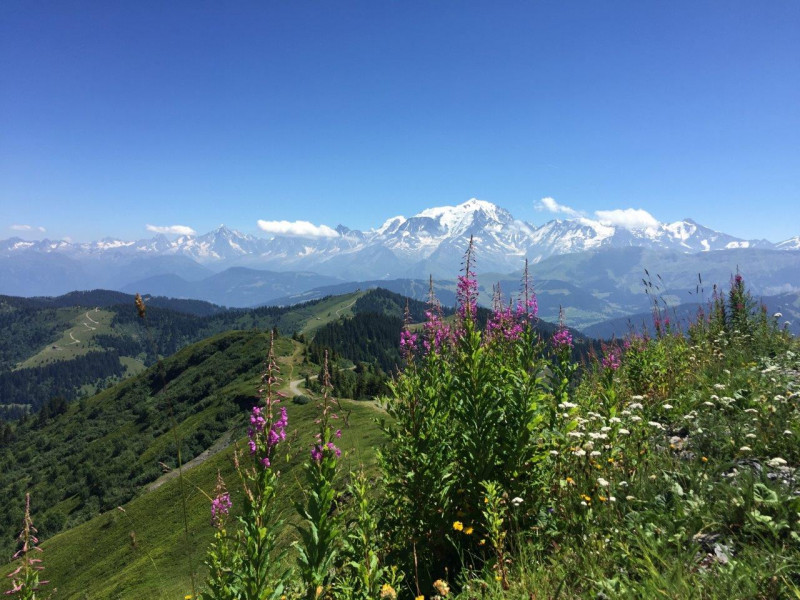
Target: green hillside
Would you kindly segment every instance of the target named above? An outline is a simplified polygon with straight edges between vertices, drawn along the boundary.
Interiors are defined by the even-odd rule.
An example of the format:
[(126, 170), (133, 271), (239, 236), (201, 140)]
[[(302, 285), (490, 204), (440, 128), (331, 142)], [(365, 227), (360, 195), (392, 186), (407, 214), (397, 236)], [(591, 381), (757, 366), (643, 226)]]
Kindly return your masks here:
[[(211, 494), (218, 469), (229, 483), (235, 508), (239, 503), (239, 487), (231, 462), (233, 448), (229, 447), (205, 462), (185, 472), (184, 479), (189, 516), (189, 545), (185, 543), (178, 479), (172, 479), (154, 491), (141, 493), (123, 506), (124, 512), (114, 507), (95, 516), (87, 522), (53, 537), (43, 544), (47, 578), (51, 580), (61, 599), (151, 599), (182, 598), (191, 592), (190, 563), (198, 570), (198, 581), (204, 576), (202, 562), (214, 531), (209, 522), (209, 500), (200, 490)], [(350, 423), (344, 427), (341, 446), (345, 453), (345, 464), (357, 469), (363, 463), (369, 470), (375, 461), (374, 447), (380, 442), (380, 434), (374, 421), (379, 414), (372, 403), (343, 401)], [(281, 482), (285, 486), (286, 512), (291, 513), (291, 499), (299, 497), (298, 464), (305, 458), (313, 436), (312, 432), (318, 409), (314, 403), (300, 406), (287, 401), (292, 449), (277, 466), (282, 471)], [(0, 577), (11, 571), (11, 566), (0, 567)]]
[(206, 303), (158, 298), (148, 299), (147, 315), (149, 331), (144, 327), (131, 298), (123, 294), (99, 290), (94, 292), (76, 293), (57, 298), (24, 298), (0, 297), (0, 325), (7, 334), (0, 342), (0, 418), (18, 418), (27, 412), (34, 412), (53, 397), (62, 396), (69, 400), (90, 395), (153, 364), (159, 355), (169, 356), (190, 344), (226, 331), (276, 328), (284, 333), (301, 332), (310, 335), (321, 326), (351, 315), (354, 302), (367, 292), (358, 292), (285, 307), (265, 307), (249, 310), (225, 310)]
[[(48, 419), (37, 417), (28, 419), (15, 428), (14, 439), (0, 448), (0, 495), (8, 508), (0, 517), (0, 550), (7, 556), (21, 515), (22, 500), (26, 489), (32, 493), (36, 517), (43, 535), (48, 536), (128, 501), (145, 485), (156, 479), (162, 473), (159, 464), (176, 465), (176, 449), (171, 423), (176, 422), (184, 460), (189, 460), (209, 447), (228, 430), (241, 431), (244, 412), (255, 400), (258, 374), (265, 356), (269, 338), (267, 334), (251, 331), (221, 334), (187, 348), (164, 361), (163, 372), (157, 367), (92, 397), (67, 406), (65, 412)], [(285, 337), (276, 341), (276, 352), (283, 357), (295, 356), (297, 343)]]

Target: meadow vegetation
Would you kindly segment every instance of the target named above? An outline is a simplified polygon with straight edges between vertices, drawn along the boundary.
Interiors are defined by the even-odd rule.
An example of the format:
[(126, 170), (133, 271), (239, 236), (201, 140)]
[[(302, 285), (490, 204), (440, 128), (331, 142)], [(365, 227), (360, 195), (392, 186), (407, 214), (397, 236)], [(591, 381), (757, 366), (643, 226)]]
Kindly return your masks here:
[[(213, 480), (205, 473), (207, 535), (212, 536), (200, 579), (183, 578), (187, 599), (342, 599), (681, 598), (800, 598), (800, 346), (750, 296), (740, 275), (733, 277), (729, 291), (716, 291), (686, 333), (676, 329), (655, 305), (653, 334), (609, 341), (578, 365), (572, 333), (562, 324), (547, 338), (538, 331), (536, 297), (526, 275), (514, 303), (497, 293), (492, 312), (480, 323), (471, 248), (459, 281), (457, 315), (447, 319), (432, 296), (421, 327), (401, 326), (398, 350), (403, 366), (391, 382), (381, 412), (372, 410), (383, 434), (375, 439), (377, 463), (359, 468), (349, 458), (341, 440), (360, 434), (351, 421), (352, 406), (333, 399), (326, 361), (320, 374), (320, 396), (305, 404), (287, 403), (281, 392), (277, 344), (270, 344), (255, 403), (248, 405), (247, 435), (229, 467)], [(22, 563), (12, 578), (16, 597), (33, 598), (39, 564)]]

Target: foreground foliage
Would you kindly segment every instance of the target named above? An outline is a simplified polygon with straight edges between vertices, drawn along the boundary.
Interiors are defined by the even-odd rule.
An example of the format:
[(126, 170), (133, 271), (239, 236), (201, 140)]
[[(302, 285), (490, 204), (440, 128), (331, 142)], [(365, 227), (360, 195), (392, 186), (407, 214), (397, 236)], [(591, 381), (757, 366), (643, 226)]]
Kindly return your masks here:
[[(258, 403), (251, 412), (250, 456), (238, 459), (243, 492), (230, 493), (221, 479), (211, 499), (215, 537), (208, 555), (204, 598), (539, 598), (800, 598), (800, 350), (796, 341), (778, 328), (778, 318), (755, 305), (738, 275), (727, 293), (717, 292), (684, 336), (656, 308), (653, 335), (609, 342), (580, 369), (573, 361), (573, 339), (563, 324), (546, 342), (537, 331), (535, 296), (526, 280), (515, 304), (505, 304), (499, 296), (485, 327), (478, 326), (473, 259), (469, 252), (460, 282), (458, 319), (445, 320), (432, 297), (423, 330), (402, 329), (399, 349), (405, 366), (393, 382), (380, 423), (386, 437), (379, 453), (380, 474), (373, 478), (358, 470), (344, 472), (337, 440), (348, 419), (329, 397), (324, 374), (315, 436), (293, 440), (283, 434), (287, 424), (271, 386), (278, 374), (273, 360), (268, 361)], [(284, 443), (305, 455), (302, 494), (295, 507), (275, 493), (281, 479), (273, 450)]]

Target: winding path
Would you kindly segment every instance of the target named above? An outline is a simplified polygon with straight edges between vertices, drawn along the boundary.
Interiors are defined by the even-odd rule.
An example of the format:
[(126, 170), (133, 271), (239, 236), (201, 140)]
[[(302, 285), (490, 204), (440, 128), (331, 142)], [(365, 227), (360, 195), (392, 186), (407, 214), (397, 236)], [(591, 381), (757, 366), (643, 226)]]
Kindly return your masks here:
[(335, 311), (338, 318), (339, 314), (340, 316), (341, 311), (345, 310), (351, 307), (357, 302), (358, 298), (357, 298), (350, 304), (340, 308)]
[[(216, 454), (231, 444), (232, 430), (229, 430), (222, 435), (213, 445), (183, 465), (182, 470), (184, 474), (191, 469), (203, 463)], [(156, 490), (168, 481), (178, 477), (180, 471), (176, 468), (165, 473), (157, 479), (146, 486), (148, 492)]]

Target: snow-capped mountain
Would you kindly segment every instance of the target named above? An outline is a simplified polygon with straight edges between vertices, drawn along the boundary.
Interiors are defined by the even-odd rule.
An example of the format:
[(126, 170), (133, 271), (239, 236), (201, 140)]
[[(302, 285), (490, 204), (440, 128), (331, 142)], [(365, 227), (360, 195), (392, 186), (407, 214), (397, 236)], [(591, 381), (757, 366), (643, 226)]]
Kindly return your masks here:
[(385, 278), (419, 276), (452, 277), (458, 270), (470, 235), (474, 238), (479, 269), (484, 272), (509, 272), (518, 270), (526, 257), (535, 263), (552, 256), (609, 248), (639, 247), (685, 253), (754, 248), (785, 250), (800, 250), (800, 236), (776, 245), (764, 240), (745, 240), (709, 229), (689, 219), (668, 223), (653, 222), (641, 227), (625, 227), (583, 217), (548, 221), (539, 226), (517, 219), (506, 210), (486, 201), (471, 199), (459, 205), (428, 208), (411, 217), (393, 216), (380, 226), (366, 231), (352, 230), (343, 225), (338, 225), (335, 237), (252, 236), (222, 226), (204, 235), (183, 235), (173, 239), (163, 235), (133, 242), (108, 238), (88, 243), (44, 240), (30, 241), (14, 238), (0, 242), (0, 258), (12, 259), (24, 255), (60, 254), (80, 262), (111, 260), (116, 266), (135, 259), (141, 260), (153, 257), (180, 257), (216, 271), (235, 266), (283, 271), (310, 271), (347, 279)]
[(783, 250), (800, 250), (800, 236), (797, 236), (776, 244), (776, 248)]

